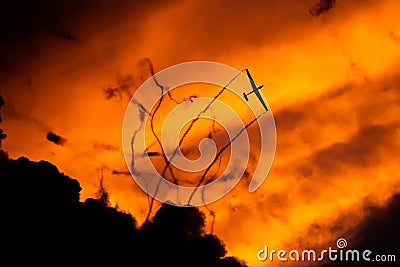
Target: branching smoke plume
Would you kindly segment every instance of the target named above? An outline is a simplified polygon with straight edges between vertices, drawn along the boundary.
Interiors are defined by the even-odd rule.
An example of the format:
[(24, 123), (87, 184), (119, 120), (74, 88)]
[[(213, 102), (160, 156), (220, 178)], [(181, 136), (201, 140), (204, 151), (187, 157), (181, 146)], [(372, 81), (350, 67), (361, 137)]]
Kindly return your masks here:
[(114, 86), (110, 86), (104, 89), (104, 93), (106, 100), (110, 100), (116, 98), (117, 98), (118, 101), (122, 101), (122, 98), (124, 94), (130, 100), (133, 94), (132, 92), (134, 87), (134, 79), (132, 75), (126, 75), (117, 78), (117, 86), (113, 87)]

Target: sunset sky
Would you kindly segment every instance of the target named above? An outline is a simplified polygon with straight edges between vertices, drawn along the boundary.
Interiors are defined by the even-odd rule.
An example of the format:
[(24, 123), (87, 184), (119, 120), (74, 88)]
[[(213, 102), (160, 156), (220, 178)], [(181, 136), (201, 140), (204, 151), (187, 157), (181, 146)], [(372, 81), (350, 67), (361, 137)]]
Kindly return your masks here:
[[(186, 1), (172, 0), (164, 1), (42, 1), (21, 5), (16, 2), (0, 12), (0, 22), (5, 22), (0, 39), (0, 93), (6, 102), (2, 110), (2, 128), (7, 135), (2, 147), (12, 159), (23, 155), (34, 161), (46, 160), (57, 166), (61, 172), (78, 180), (82, 188), (81, 200), (95, 195), (102, 176), (113, 205), (134, 214), (140, 224), (145, 220), (149, 206), (147, 196), (128, 174), (122, 148), (122, 125), (130, 97), (151, 74), (148, 58), (157, 72), (179, 63), (197, 60), (219, 62), (241, 70), (248, 67), (258, 84), (264, 84), (262, 92), (268, 102), (275, 120), (277, 142), (274, 162), (265, 182), (255, 193), (248, 193), (248, 179), (244, 179), (226, 196), (203, 209), (207, 215), (207, 230), (212, 230), (209, 209), (215, 212), (214, 232), (225, 242), (229, 253), (245, 260), (249, 266), (266, 266), (255, 255), (265, 245), (274, 249), (319, 248), (334, 246), (340, 236), (352, 241), (358, 224), (367, 215), (366, 207), (383, 206), (400, 190), (400, 31), (399, 1), (337, 0), (334, 6), (318, 15), (312, 14), (319, 0), (221, 1)], [(194, 89), (181, 97), (215, 95), (215, 88), (204, 90)], [(58, 144), (45, 138), (50, 131), (66, 140)], [(250, 162), (248, 172), (254, 171), (254, 162)], [(253, 117), (241, 114), (247, 121)]]

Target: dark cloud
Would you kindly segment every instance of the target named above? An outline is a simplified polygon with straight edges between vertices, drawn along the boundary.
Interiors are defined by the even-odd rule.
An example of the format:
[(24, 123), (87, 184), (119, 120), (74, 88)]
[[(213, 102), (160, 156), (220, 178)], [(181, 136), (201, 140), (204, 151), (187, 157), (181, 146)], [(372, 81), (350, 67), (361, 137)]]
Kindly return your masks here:
[(79, 38), (71, 33), (71, 32), (60, 25), (57, 25), (55, 20), (54, 18), (50, 26), (51, 31), (57, 36), (67, 41), (77, 41), (78, 39)]
[(310, 161), (322, 171), (326, 173), (331, 173), (341, 169), (341, 167), (350, 165), (362, 167), (371, 166), (380, 163), (382, 159), (379, 155), (379, 150), (389, 145), (391, 140), (397, 136), (396, 130), (398, 126), (396, 125), (387, 125), (378, 124), (374, 125), (368, 125), (362, 128), (347, 142), (341, 142), (335, 143), (330, 146), (315, 153)]
[[(124, 0), (120, 1), (76, 1), (78, 0), (56, 2), (48, 0), (43, 0), (32, 2), (22, 0), (8, 1), (2, 5), (0, 20), (2, 29), (1, 41), (6, 42), (19, 41), (41, 33), (48, 33), (57, 35), (67, 39), (78, 39), (68, 30), (68, 26), (76, 28), (79, 28), (79, 24), (83, 27), (97, 23), (99, 27), (105, 26), (107, 23), (114, 22), (116, 17), (122, 18), (127, 16), (131, 13), (135, 13), (146, 8), (153, 7), (162, 4), (158, 1), (128, 1)], [(92, 21), (95, 17), (96, 22)]]
[(13, 263), (49, 263), (60, 262), (72, 264), (90, 263), (91, 266), (99, 264), (104, 265), (109, 263), (113, 265), (124, 264), (151, 266), (218, 266), (225, 267), (246, 266), (244, 262), (232, 257), (226, 257), (225, 245), (217, 236), (205, 233), (205, 215), (194, 207), (183, 208), (164, 204), (155, 214), (153, 218), (139, 227), (133, 216), (109, 205), (108, 194), (101, 180), (97, 199), (89, 198), (81, 203), (80, 196), (81, 188), (78, 181), (63, 174), (53, 165), (45, 161), (34, 162), (22, 156), (16, 160), (0, 159), (0, 175), (4, 191), (1, 196), (3, 222), (1, 227), (2, 261), (12, 260)]
[[(203, 1), (199, 1), (190, 6), (186, 12), (192, 15), (180, 17), (168, 24), (177, 29), (176, 36), (180, 41), (174, 44), (176, 50), (175, 57), (183, 54), (187, 57), (193, 58), (197, 55), (205, 55), (212, 58), (221, 53), (238, 53), (242, 49), (248, 49), (271, 44), (277, 41), (281, 42), (298, 38), (304, 34), (304, 29), (308, 27), (312, 27), (308, 18), (307, 6), (300, 1), (267, 1), (257, 0), (252, 2), (238, 1), (234, 3), (230, 1), (219, 1), (215, 2)], [(222, 17), (229, 18), (222, 23), (220, 22)], [(262, 24), (262, 30), (259, 29)], [(211, 43), (210, 40), (216, 40)], [(202, 46), (198, 45), (201, 42)]]
[[(398, 192), (388, 200), (387, 205), (381, 207), (377, 206), (366, 206), (365, 211), (366, 216), (361, 222), (348, 232), (343, 232), (338, 238), (342, 236), (346, 238), (348, 242), (348, 245), (347, 249), (357, 249), (360, 251), (368, 250), (373, 251), (369, 258), (373, 259), (377, 255), (395, 255), (397, 262), (400, 256), (397, 248), (400, 246), (400, 239), (399, 241), (400, 231), (398, 225), (400, 225), (400, 195)], [(360, 262), (340, 262), (330, 263), (322, 266), (328, 267), (335, 266), (377, 266), (377, 262), (368, 262), (362, 261)], [(398, 263), (394, 262), (382, 262), (382, 266), (398, 266)]]
[(138, 1), (121, 0), (117, 1), (95, 0), (81, 1), (76, 0), (68, 1), (59, 1), (41, 0), (33, 2), (22, 0), (3, 2), (0, 11), (0, 69), (18, 69), (29, 72), (34, 71), (36, 67), (31, 68), (31, 62), (35, 67), (39, 60), (41, 65), (48, 60), (49, 51), (59, 50), (63, 53), (70, 54), (73, 61), (76, 55), (81, 60), (70, 64), (80, 64), (84, 58), (83, 54), (92, 49), (91, 45), (98, 42), (106, 42), (105, 49), (102, 53), (105, 57), (111, 50), (120, 48), (111, 47), (117, 43), (125, 42), (128, 37), (137, 41), (142, 37), (146, 30), (142, 25), (146, 18), (161, 8), (164, 8), (177, 1)]
[[(19, 106), (7, 101), (7, 105), (4, 108), (4, 115), (9, 119), (14, 119), (23, 121), (31, 124), (36, 127), (41, 131), (45, 132), (49, 132), (50, 131), (50, 127), (42, 120), (32, 116), (25, 110), (21, 110)], [(23, 101), (27, 99), (24, 99), (20, 101)]]
[[(400, 205), (400, 193), (396, 193), (387, 200), (386, 204), (381, 206), (371, 205), (367, 197), (364, 201), (363, 218), (359, 219), (359, 212), (351, 211), (344, 211), (337, 215), (332, 221), (326, 222), (320, 222), (316, 221), (310, 224), (303, 235), (294, 241), (287, 242), (284, 246), (288, 249), (297, 249), (302, 250), (308, 248), (312, 248), (319, 252), (330, 247), (337, 249), (336, 241), (340, 238), (346, 239), (348, 245), (345, 249), (356, 249), (361, 252), (367, 249), (372, 251), (370, 258), (372, 258), (376, 255), (396, 255), (396, 261), (400, 255), (397, 249), (400, 243), (398, 237), (400, 233), (398, 226), (400, 222), (400, 217), (399, 213)], [(318, 265), (326, 267), (341, 266), (354, 266), (358, 267), (365, 266), (378, 266), (376, 262), (366, 262), (361, 260), (360, 262), (331, 262), (326, 257), (325, 260)], [(398, 264), (391, 262), (380, 263), (385, 266), (398, 266)], [(329, 236), (327, 243), (319, 243), (318, 240), (326, 240)], [(352, 225), (349, 229), (348, 225)]]
[(70, 41), (77, 41), (78, 39), (78, 37), (74, 36), (70, 31), (63, 29), (55, 29), (56, 34), (65, 40)]
[(52, 142), (57, 145), (63, 146), (65, 144), (66, 140), (65, 138), (59, 135), (54, 133), (54, 132), (51, 131), (47, 133), (46, 138), (48, 141)]
[[(278, 135), (283, 135), (294, 132), (292, 130), (305, 128), (304, 125), (314, 119), (314, 124), (321, 123), (320, 120), (327, 124), (327, 121), (331, 122), (335, 122), (337, 118), (344, 115), (340, 109), (340, 103), (347, 101), (350, 93), (355, 91), (359, 88), (354, 88), (349, 85), (330, 90), (310, 100), (293, 103), (289, 106), (274, 113), (274, 117), (276, 124)], [(332, 107), (332, 103), (336, 102), (336, 105)], [(335, 112), (328, 112), (331, 110)]]
[[(293, 154), (293, 150), (300, 147), (319, 146), (327, 139), (331, 141), (324, 146), (314, 150), (312, 154), (306, 154), (303, 158), (292, 165), (302, 177), (308, 177), (315, 178), (328, 177), (327, 174), (337, 174), (355, 168), (359, 170), (366, 167), (377, 166), (389, 158), (393, 159), (397, 157), (395, 152), (399, 145), (397, 138), (400, 121), (393, 114), (397, 112), (400, 96), (398, 76), (394, 76), (379, 80), (370, 80), (359, 85), (349, 84), (329, 91), (313, 99), (292, 104), (288, 107), (279, 111), (274, 114), (278, 135), (282, 137), (278, 139), (277, 152), (284, 156)], [(352, 129), (343, 135), (346, 128)], [(367, 76), (359, 75), (365, 80)]]
[(389, 38), (393, 40), (396, 44), (400, 45), (400, 36), (392, 31), (392, 32), (389, 33)]
[(280, 111), (273, 115), (276, 123), (276, 126), (279, 131), (284, 131), (284, 132), (292, 130), (296, 127), (299, 122), (304, 119), (305, 114), (301, 110), (297, 110), (293, 108), (288, 108)]
[(311, 8), (309, 10), (310, 14), (314, 16), (319, 16), (327, 12), (335, 6), (336, 2), (336, 0), (321, 0)]
[(117, 146), (110, 144), (102, 142), (94, 141), (93, 144), (93, 148), (95, 149), (111, 151), (118, 151), (120, 150)]
[(400, 223), (400, 193), (397, 193), (389, 199), (387, 205), (382, 207), (376, 206), (367, 206), (365, 212), (367, 215), (361, 223), (357, 226), (355, 238), (352, 239), (357, 245), (357, 247), (373, 250), (380, 253), (384, 253), (399, 252), (397, 251), (393, 251), (394, 248), (398, 248), (400, 244), (399, 235), (400, 237), (400, 230), (398, 226)]

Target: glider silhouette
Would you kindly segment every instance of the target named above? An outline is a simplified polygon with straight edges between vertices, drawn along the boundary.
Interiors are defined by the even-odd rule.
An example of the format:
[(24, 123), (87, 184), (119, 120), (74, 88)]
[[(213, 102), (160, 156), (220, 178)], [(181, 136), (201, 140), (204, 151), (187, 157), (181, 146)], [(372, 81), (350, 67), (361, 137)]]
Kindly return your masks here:
[(266, 105), (264, 100), (260, 92), (258, 91), (265, 85), (258, 86), (258, 88), (254, 81), (248, 69), (245, 69), (251, 85), (253, 90), (248, 93), (243, 92), (243, 95), (246, 101), (249, 101), (248, 96), (249, 95), (253, 93), (255, 94), (261, 103), (263, 107), (264, 107), (267, 112), (268, 110), (267, 105)]

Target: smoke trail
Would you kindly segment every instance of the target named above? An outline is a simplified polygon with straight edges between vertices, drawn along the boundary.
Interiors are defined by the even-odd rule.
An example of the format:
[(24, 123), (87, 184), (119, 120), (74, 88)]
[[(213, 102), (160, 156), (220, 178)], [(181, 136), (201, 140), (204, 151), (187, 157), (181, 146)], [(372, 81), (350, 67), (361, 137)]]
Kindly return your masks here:
[[(153, 131), (153, 135), (154, 134), (161, 148), (163, 157), (166, 164), (162, 172), (161, 176), (164, 177), (167, 170), (170, 170), (171, 175), (175, 183), (177, 183), (177, 179), (175, 177), (172, 172), (171, 166), (171, 162), (173, 158), (174, 158), (181, 147), (183, 142), (196, 123), (200, 119), (201, 115), (207, 112), (211, 108), (214, 103), (226, 89), (245, 69), (244, 69), (239, 72), (230, 80), (228, 82), (212, 99), (204, 109), (200, 111), (194, 119), (192, 119), (191, 123), (182, 136), (179, 141), (179, 144), (172, 154), (170, 160), (168, 160), (163, 149), (161, 144), (158, 138)], [(149, 65), (153, 78), (157, 86), (163, 91), (164, 87), (158, 83), (154, 76), (154, 69), (150, 59), (146, 59), (146, 61)], [(154, 204), (154, 198), (152, 198), (151, 201), (148, 213), (145, 220), (147, 222), (151, 214), (152, 208)], [(155, 195), (157, 194), (161, 183), (161, 177), (155, 189)], [(154, 114), (158, 109), (161, 103), (163, 97), (162, 95), (160, 101), (153, 114), (152, 119), (154, 116)], [(204, 176), (202, 179), (204, 180)]]
[[(168, 169), (174, 182), (176, 183), (176, 178), (170, 165), (161, 142), (154, 129), (154, 117), (161, 105), (164, 98), (164, 90), (168, 88), (166, 88), (158, 82), (157, 78), (156, 80), (153, 64), (149, 58), (144, 58), (145, 61), (148, 65), (152, 78), (158, 88), (159, 87), (161, 90), (160, 94), (161, 92), (160, 99), (156, 107), (154, 110), (154, 112), (149, 114), (151, 118), (150, 123), (151, 130), (153, 135), (156, 139), (160, 147), (162, 155), (163, 158), (167, 167), (164, 169), (162, 177), (164, 177), (166, 170)], [(146, 217), (145, 222), (148, 221), (149, 218), (151, 214), (153, 205), (154, 205), (154, 197), (150, 199), (149, 210)], [(156, 196), (158, 192), (160, 184), (161, 184), (162, 178), (160, 178), (157, 185), (154, 196)]]
[(180, 138), (178, 147), (175, 149), (171, 156), (170, 161), (169, 160), (166, 167), (165, 165), (163, 172), (162, 171), (162, 176), (164, 176), (166, 171), (166, 169), (171, 163), (171, 162), (176, 155), (180, 148), (184, 140), (191, 130), (196, 122), (199, 120), (201, 115), (205, 113), (210, 109), (212, 105), (217, 99), (226, 89), (244, 70), (243, 70), (237, 74), (219, 91), (208, 104), (204, 109), (199, 112), (197, 116), (193, 119), (192, 120), (189, 126), (186, 130), (182, 137)]
[(178, 105), (183, 103), (189, 100), (189, 101), (193, 102), (193, 99), (196, 98), (198, 97), (196, 95), (192, 95), (188, 97), (190, 98), (183, 98), (183, 100), (179, 101), (174, 98), (173, 97), (170, 91), (168, 91), (167, 94), (170, 99), (171, 100), (177, 104)]
[(131, 169), (133, 173), (135, 167), (134, 166), (134, 156), (135, 158), (134, 149), (134, 141), (138, 132), (143, 128), (144, 122), (144, 113), (145, 108), (140, 104), (139, 108), (140, 107), (143, 107), (138, 109), (139, 113), (139, 117), (140, 123), (139, 127), (135, 130), (132, 136), (130, 144), (131, 152), (132, 156), (131, 163)]
[[(169, 88), (163, 85), (156, 79), (153, 65), (150, 59), (146, 58), (143, 60), (148, 66), (154, 82), (156, 86), (160, 88), (161, 94), (158, 102), (153, 112), (152, 113), (148, 113), (150, 117), (150, 125), (151, 131), (159, 146), (161, 151), (161, 154), (155, 152), (151, 155), (157, 156), (161, 155), (163, 158), (165, 163), (161, 176), (156, 186), (154, 196), (150, 199), (149, 209), (145, 221), (148, 221), (150, 217), (156, 196), (158, 192), (162, 181), (162, 177), (164, 177), (169, 170), (174, 183), (178, 183), (171, 166), (172, 159), (176, 156), (184, 141), (195, 125), (203, 114), (210, 110), (215, 102), (232, 82), (245, 70), (243, 70), (238, 73), (230, 80), (228, 82), (197, 115), (194, 119), (192, 119), (188, 127), (179, 140), (178, 145), (173, 152), (170, 159), (167, 158), (166, 153), (158, 136), (154, 129), (154, 118), (158, 111), (164, 100), (164, 93)], [(189, 205), (192, 198), (199, 186), (203, 183), (212, 167), (218, 162), (218, 166), (216, 172), (212, 175), (211, 179), (214, 179), (218, 173), (221, 165), (221, 155), (244, 131), (262, 115), (261, 114), (241, 129), (239, 133), (219, 151), (214, 159), (203, 174), (199, 182), (189, 198), (188, 205)], [(167, 91), (168, 98), (176, 104), (180, 104), (188, 100), (192, 100), (192, 98), (196, 98), (198, 96), (190, 96), (189, 99), (185, 99), (181, 102), (174, 98), (171, 93)], [(205, 208), (209, 211), (210, 215), (213, 219), (211, 225), (211, 232), (213, 232), (215, 217), (215, 212), (205, 205)], [(212, 127), (208, 135), (210, 139), (213, 134), (217, 132), (215, 125), (215, 119), (214, 117)], [(133, 135), (131, 146), (135, 138)], [(141, 125), (140, 130), (143, 125), (141, 120)]]
[[(206, 107), (201, 111), (199, 113), (191, 122), (188, 128), (183, 135), (179, 142), (179, 147), (180, 147), (187, 135), (190, 131), (195, 123), (199, 120), (200, 116), (209, 110), (212, 105), (217, 99), (226, 89), (244, 70), (242, 70), (242, 71), (235, 75), (221, 90), (217, 93)], [(177, 148), (176, 149), (174, 152), (173, 156), (176, 154), (179, 148)]]
[(267, 112), (265, 111), (256, 117), (251, 121), (244, 126), (238, 133), (238, 134), (231, 139), (227, 144), (225, 144), (217, 154), (211, 163), (207, 168), (203, 174), (200, 180), (192, 192), (189, 198), (187, 205), (189, 206), (192, 199), (198, 188), (204, 181), (207, 174), (210, 170), (217, 160), (226, 149), (250, 126), (256, 121), (264, 114)]

